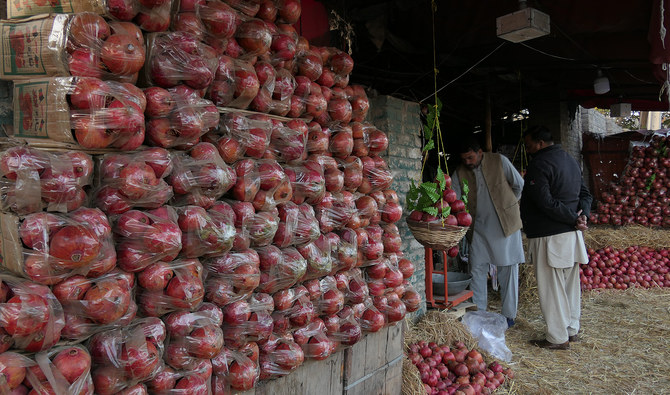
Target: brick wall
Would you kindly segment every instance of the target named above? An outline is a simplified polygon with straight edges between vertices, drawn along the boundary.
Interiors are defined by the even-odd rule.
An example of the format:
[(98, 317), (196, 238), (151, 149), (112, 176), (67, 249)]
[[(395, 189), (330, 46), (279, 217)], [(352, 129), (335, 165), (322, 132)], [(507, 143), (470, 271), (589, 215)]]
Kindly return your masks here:
[[(421, 129), (420, 108), (418, 103), (405, 101), (389, 96), (378, 96), (372, 98), (368, 120), (381, 130), (387, 133), (389, 141), (389, 148), (384, 157), (394, 175), (392, 188), (396, 190), (404, 207), (406, 193), (409, 189), (410, 180), (421, 181), (421, 139), (419, 134)], [(397, 224), (403, 241), (403, 255), (414, 263), (416, 270), (411, 282), (418, 292), (425, 297), (425, 282), (424, 249), (413, 237), (404, 220), (408, 213), (404, 212), (402, 220)], [(414, 314), (414, 318), (424, 314), (426, 310), (425, 299), (424, 299), (419, 310)]]

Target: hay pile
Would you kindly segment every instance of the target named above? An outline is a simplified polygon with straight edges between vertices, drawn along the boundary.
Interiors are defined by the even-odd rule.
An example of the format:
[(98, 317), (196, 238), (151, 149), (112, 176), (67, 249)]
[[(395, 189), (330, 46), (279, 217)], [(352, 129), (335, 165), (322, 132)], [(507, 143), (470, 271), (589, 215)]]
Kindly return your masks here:
[(618, 249), (622, 249), (631, 246), (644, 246), (656, 249), (670, 247), (670, 230), (666, 229), (656, 229), (639, 225), (629, 225), (621, 227), (599, 226), (591, 226), (584, 234), (585, 243), (589, 248), (598, 249), (610, 246)]
[(525, 303), (520, 306), (517, 325), (506, 332), (506, 342), (514, 356), (512, 366), (516, 372), (515, 383), (519, 394), (562, 394), (571, 393), (618, 394), (623, 393), (656, 394), (667, 393), (670, 389), (670, 366), (667, 360), (670, 348), (670, 289), (631, 289), (624, 291), (613, 290), (585, 292), (582, 297), (581, 342), (571, 344), (571, 349), (566, 351), (543, 350), (529, 344), (527, 340), (544, 337), (545, 325), (537, 303)]
[(451, 345), (457, 341), (461, 341), (465, 343), (468, 348), (474, 347), (477, 343), (465, 326), (456, 318), (440, 311), (429, 311), (414, 325), (409, 327), (405, 334), (404, 343), (406, 348), (411, 344), (415, 343), (421, 340), (429, 342), (433, 341), (439, 344), (444, 344)]

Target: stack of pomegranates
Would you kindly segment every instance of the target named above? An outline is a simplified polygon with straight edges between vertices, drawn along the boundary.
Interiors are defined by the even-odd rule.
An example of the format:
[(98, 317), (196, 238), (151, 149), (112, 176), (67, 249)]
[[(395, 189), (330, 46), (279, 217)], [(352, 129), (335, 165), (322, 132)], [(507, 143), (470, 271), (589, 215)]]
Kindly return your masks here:
[[(3, 267), (14, 273), (0, 279), (0, 393), (78, 393), (159, 393), (220, 394), (251, 389), (260, 380), (288, 375), (307, 359), (321, 360), (419, 309), (421, 298), (410, 282), (415, 266), (404, 257), (397, 223), (403, 215), (399, 197), (391, 187), (393, 175), (382, 156), (389, 144), (386, 134), (365, 120), (370, 105), (363, 87), (348, 85), (354, 61), (341, 49), (312, 46), (292, 28), (302, 12), (299, 0), (181, 0), (169, 30), (157, 25), (165, 22), (156, 11), (171, 1), (108, 1), (107, 5), (115, 23), (85, 12), (72, 17), (66, 37), (72, 75), (59, 80), (67, 130), (83, 151), (60, 154), (22, 146), (0, 152), (0, 191), (5, 213), (2, 224), (4, 241)], [(34, 113), (36, 96), (19, 97), (26, 114)], [(36, 127), (30, 114), (20, 118), (26, 128)], [(62, 339), (78, 345), (53, 348)], [(40, 352), (27, 358), (16, 351)]]

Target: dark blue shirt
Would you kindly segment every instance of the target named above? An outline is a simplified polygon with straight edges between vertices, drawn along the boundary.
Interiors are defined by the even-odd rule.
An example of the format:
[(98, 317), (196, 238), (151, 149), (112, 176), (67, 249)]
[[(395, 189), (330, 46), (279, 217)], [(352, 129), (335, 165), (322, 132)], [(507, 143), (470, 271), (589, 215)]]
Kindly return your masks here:
[(579, 210), (588, 217), (592, 201), (592, 197), (582, 178), (580, 167), (576, 160), (565, 151), (557, 143), (537, 151), (528, 166), (524, 180), (524, 184), (520, 204), (521, 217), (523, 224), (523, 229), (528, 238), (534, 238), (554, 235), (575, 230)]

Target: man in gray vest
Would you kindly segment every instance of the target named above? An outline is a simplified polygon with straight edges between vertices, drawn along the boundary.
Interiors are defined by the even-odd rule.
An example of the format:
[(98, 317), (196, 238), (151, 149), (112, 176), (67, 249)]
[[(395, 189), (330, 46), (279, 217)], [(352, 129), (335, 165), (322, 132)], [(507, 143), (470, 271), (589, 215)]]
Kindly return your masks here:
[(490, 269), (495, 283), (496, 278), (499, 285), (502, 302), (502, 315), (507, 318), (508, 326), (512, 326), (517, 313), (518, 299), (518, 264), (525, 262), (520, 230), (522, 226), (519, 209), (519, 201), (524, 183), (519, 173), (505, 156), (495, 153), (484, 152), (473, 135), (462, 141), (459, 151), (462, 163), (452, 175), (452, 186), (460, 197), (462, 193), (462, 182), (466, 180), (469, 188), (468, 199), (468, 210), (473, 218), (473, 222), (466, 236), (469, 246), (469, 254), (468, 261), (472, 277), (471, 288), (474, 294), (473, 299), (479, 310), (487, 310), (487, 275)]

